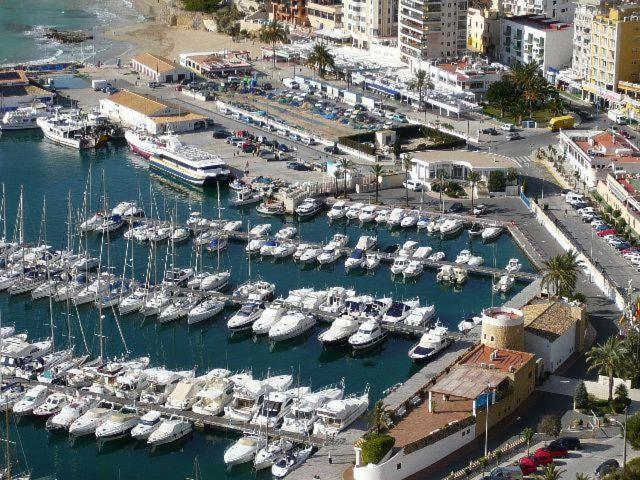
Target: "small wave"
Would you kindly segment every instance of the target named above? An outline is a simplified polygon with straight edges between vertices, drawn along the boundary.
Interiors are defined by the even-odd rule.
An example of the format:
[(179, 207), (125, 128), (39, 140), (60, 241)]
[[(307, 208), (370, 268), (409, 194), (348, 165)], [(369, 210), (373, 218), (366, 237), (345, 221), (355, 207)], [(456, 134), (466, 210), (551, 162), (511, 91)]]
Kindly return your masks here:
[(6, 67), (13, 66), (17, 64), (24, 65), (28, 65), (54, 62), (60, 58), (65, 53), (62, 49), (58, 49), (50, 56), (34, 60), (18, 62), (0, 64), (0, 67)]

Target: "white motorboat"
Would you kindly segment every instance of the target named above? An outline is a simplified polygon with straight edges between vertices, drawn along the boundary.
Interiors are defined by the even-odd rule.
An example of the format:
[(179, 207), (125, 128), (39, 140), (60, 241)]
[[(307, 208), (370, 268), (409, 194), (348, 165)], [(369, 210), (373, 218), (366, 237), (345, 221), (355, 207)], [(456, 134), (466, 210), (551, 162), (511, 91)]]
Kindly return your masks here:
[(441, 266), (436, 275), (436, 281), (443, 283), (453, 282), (454, 278), (453, 271), (453, 266), (448, 265)]
[(514, 273), (520, 271), (522, 267), (522, 265), (518, 259), (516, 258), (511, 258), (505, 267), (505, 270), (509, 273)]
[(390, 268), (392, 275), (399, 275), (403, 273), (405, 269), (409, 266), (410, 262), (409, 258), (405, 256), (398, 256), (394, 261)]
[(270, 468), (277, 460), (293, 448), (294, 444), (290, 441), (285, 439), (279, 439), (268, 444), (257, 452), (254, 459), (253, 464), (256, 471), (262, 470), (266, 468)]
[(377, 237), (373, 236), (361, 236), (356, 244), (355, 248), (364, 251), (372, 250), (376, 247), (378, 242)]
[(230, 205), (238, 207), (241, 206), (249, 205), (261, 202), (263, 198), (260, 193), (250, 188), (243, 188), (243, 189), (236, 191), (236, 198), (229, 201)]
[(131, 436), (136, 440), (147, 440), (149, 436), (160, 426), (162, 413), (152, 410), (143, 415), (136, 426), (131, 431)]
[(274, 463), (271, 468), (271, 472), (274, 478), (283, 478), (291, 472), (295, 470), (305, 463), (307, 459), (311, 456), (313, 449), (312, 445), (307, 447), (301, 447), (291, 451)]
[(190, 434), (193, 429), (193, 424), (189, 421), (181, 417), (173, 416), (170, 418), (162, 421), (159, 427), (148, 436), (147, 443), (152, 446), (165, 445), (179, 440)]
[(470, 251), (465, 249), (460, 252), (457, 256), (455, 260), (456, 265), (457, 264), (467, 264), (472, 257), (472, 255)]
[(43, 403), (33, 409), (32, 412), (34, 416), (42, 418), (48, 418), (59, 413), (65, 405), (66, 406), (69, 402), (69, 397), (65, 394), (58, 392), (54, 392), (47, 397)]
[(285, 242), (278, 245), (273, 249), (272, 256), (275, 258), (285, 258), (291, 256), (295, 252), (297, 247), (294, 243)]
[(268, 334), (270, 329), (278, 322), (279, 322), (286, 311), (285, 307), (281, 301), (276, 301), (265, 309), (257, 320), (252, 324), (253, 333), (257, 335), (263, 335)]
[(480, 266), (484, 264), (484, 258), (481, 256), (473, 256), (469, 259), (468, 264), (468, 265), (472, 267), (475, 266)]
[(331, 220), (335, 220), (340, 219), (345, 217), (347, 212), (347, 208), (344, 201), (336, 201), (332, 206), (327, 213), (327, 217)]
[(332, 314), (340, 314), (346, 309), (346, 299), (355, 295), (355, 291), (353, 290), (342, 287), (331, 287), (327, 292), (325, 299), (318, 308), (324, 312)]
[(364, 251), (358, 248), (356, 248), (346, 260), (344, 266), (347, 272), (354, 269), (361, 268), (364, 263)]
[(161, 312), (158, 317), (159, 323), (167, 323), (187, 316), (192, 309), (198, 304), (198, 298), (194, 296), (173, 298), (171, 303), (165, 308)]
[(269, 331), (268, 336), (269, 340), (273, 342), (282, 341), (296, 337), (305, 333), (315, 326), (316, 320), (314, 316), (297, 311), (290, 311), (285, 314), (277, 323), (273, 325)]
[(388, 218), (387, 223), (391, 228), (400, 226), (401, 222), (405, 215), (405, 210), (401, 208), (394, 208), (390, 213)]
[(173, 229), (168, 225), (160, 225), (150, 229), (147, 237), (149, 242), (158, 243), (169, 239), (173, 232)]
[(437, 251), (439, 252), (435, 252), (428, 256), (428, 260), (434, 261), (436, 262), (440, 261), (444, 259), (446, 255), (445, 254), (443, 251)]
[(305, 250), (302, 254), (299, 259), (301, 263), (311, 263), (315, 262), (318, 258), (324, 251), (323, 247), (310, 247)]
[(377, 207), (374, 205), (368, 205), (363, 207), (359, 214), (358, 218), (361, 223), (366, 223), (373, 222), (377, 215)]
[(77, 437), (94, 434), (97, 428), (108, 418), (115, 412), (115, 408), (113, 404), (107, 403), (102, 403), (102, 404), (89, 410), (71, 423), (69, 430), (70, 434)]
[(423, 266), (422, 262), (416, 260), (412, 260), (403, 271), (403, 275), (404, 279), (414, 278), (420, 276), (424, 270), (424, 266)]
[(411, 257), (412, 259), (417, 260), (424, 260), (428, 258), (431, 254), (432, 252), (432, 247), (424, 246), (417, 248)]
[(171, 233), (170, 239), (172, 243), (177, 244), (183, 242), (187, 240), (191, 237), (191, 231), (188, 227), (184, 227), (178, 226), (180, 227), (175, 227)]
[(89, 359), (89, 355), (85, 355), (78, 357), (73, 357), (66, 360), (63, 360), (58, 363), (47, 368), (37, 375), (37, 381), (41, 383), (49, 384), (57, 382), (65, 377), (69, 371), (82, 365)]
[(306, 243), (299, 243), (293, 255), (294, 262), (295, 261), (299, 261), (301, 257), (307, 249), (311, 248), (314, 246), (313, 245)]
[(447, 328), (441, 325), (437, 325), (421, 336), (419, 342), (410, 349), (408, 354), (411, 359), (416, 362), (422, 362), (429, 361), (451, 345), (452, 341)]
[(295, 211), (296, 215), (300, 218), (307, 218), (315, 215), (322, 210), (324, 204), (321, 200), (312, 198), (305, 198), (301, 204), (296, 207)]
[(322, 248), (322, 252), (318, 255), (317, 260), (320, 265), (324, 265), (332, 263), (338, 260), (342, 255), (342, 251), (337, 247), (331, 243), (330, 243)]
[(330, 346), (341, 345), (347, 343), (348, 339), (358, 331), (359, 323), (356, 319), (349, 315), (342, 315), (334, 320), (329, 328), (323, 332), (318, 336), (318, 340), (325, 346)]
[(227, 286), (231, 277), (230, 271), (220, 271), (212, 273), (211, 272), (203, 271), (195, 275), (187, 284), (188, 288), (192, 288), (207, 292), (220, 290)]
[(44, 104), (25, 107), (19, 107), (14, 110), (7, 111), (0, 120), (0, 131), (38, 129), (37, 119), (41, 117), (46, 117), (50, 114)]
[(467, 269), (460, 267), (455, 267), (452, 269), (453, 277), (453, 282), (457, 285), (459, 286), (463, 284), (467, 281), (468, 277), (468, 273)]
[(258, 426), (272, 429), (279, 426), (285, 415), (290, 411), (295, 399), (300, 397), (310, 392), (309, 387), (299, 387), (290, 390), (282, 391), (267, 392), (262, 404), (252, 419), (250, 423)]
[(340, 248), (346, 247), (348, 244), (349, 240), (349, 236), (345, 234), (335, 233), (337, 234), (334, 234), (330, 242), (332, 244)]
[(461, 232), (464, 228), (464, 223), (462, 220), (454, 219), (446, 219), (440, 226), (439, 232), (442, 238), (451, 237)]
[(188, 227), (192, 229), (195, 234), (209, 228), (211, 225), (211, 221), (203, 217), (201, 212), (195, 211), (191, 211), (186, 223)]
[(187, 323), (190, 325), (204, 321), (214, 317), (224, 309), (225, 305), (225, 301), (214, 298), (210, 298), (194, 306), (187, 314)]
[(265, 309), (263, 302), (251, 301), (244, 304), (243, 304), (239, 311), (234, 314), (227, 322), (227, 327), (232, 331), (242, 331), (251, 329), (254, 322), (261, 316)]
[(405, 214), (400, 223), (400, 228), (411, 228), (416, 226), (420, 217), (420, 212), (417, 210), (411, 210)]
[(348, 339), (349, 344), (356, 350), (362, 350), (374, 347), (374, 346), (378, 345), (386, 338), (387, 334), (380, 326), (378, 322), (374, 320), (365, 321), (359, 328), (357, 332)]
[(334, 437), (341, 431), (345, 429), (361, 416), (367, 410), (369, 403), (368, 387), (361, 396), (351, 395), (345, 398), (336, 400), (332, 400), (323, 406), (317, 409), (318, 420), (314, 423), (313, 435), (325, 437)]
[(203, 230), (194, 237), (194, 243), (199, 246), (204, 246), (209, 244), (213, 240), (218, 238), (219, 234), (217, 230), (211, 229), (209, 230)]
[(290, 410), (285, 416), (281, 427), (281, 431), (301, 435), (309, 435), (313, 429), (313, 425), (317, 419), (316, 410), (330, 401), (342, 399), (344, 391), (344, 385), (341, 383), (340, 385), (327, 387), (318, 391), (305, 394), (296, 398)]
[(217, 416), (223, 414), (225, 406), (229, 404), (233, 398), (234, 390), (234, 382), (229, 378), (213, 378), (208, 381), (203, 389), (198, 392), (196, 401), (192, 407), (192, 412), (204, 415), (212, 415)]
[(501, 276), (497, 283), (494, 284), (492, 288), (494, 293), (505, 293), (509, 291), (514, 286), (515, 280), (513, 276), (507, 274)]
[(260, 406), (263, 399), (266, 388), (265, 383), (259, 380), (252, 379), (243, 381), (241, 384), (237, 384), (234, 390), (233, 397), (230, 404), (225, 407), (224, 412), (224, 416), (234, 422), (243, 423), (248, 423)]
[(393, 302), (389, 309), (385, 313), (381, 320), (383, 323), (396, 324), (404, 321), (412, 310), (419, 307), (419, 299), (409, 300), (401, 302)]
[(136, 409), (134, 409), (127, 407), (122, 407), (119, 411), (109, 414), (100, 425), (96, 428), (95, 433), (96, 438), (101, 441), (108, 441), (127, 436), (132, 429), (138, 424), (140, 417)]
[(43, 385), (36, 385), (36, 386), (29, 388), (19, 401), (16, 402), (13, 406), (13, 413), (17, 415), (26, 415), (32, 413), (33, 410), (45, 402), (45, 401), (49, 395), (49, 391), (47, 387)]
[(297, 228), (292, 226), (286, 226), (288, 227), (284, 227), (278, 231), (275, 235), (275, 239), (281, 241), (288, 240), (296, 236), (298, 232)]
[(170, 286), (178, 286), (178, 287), (186, 285), (190, 279), (194, 276), (195, 272), (193, 268), (182, 268), (174, 267), (166, 270), (162, 281), (163, 285)]
[(266, 440), (262, 437), (253, 435), (249, 435), (241, 438), (225, 451), (224, 456), (224, 461), (227, 466), (232, 466), (249, 462), (253, 460), (258, 450), (262, 449), (266, 445)]
[(47, 430), (66, 430), (70, 428), (71, 424), (90, 409), (98, 404), (98, 400), (87, 396), (83, 397), (74, 398), (71, 402), (63, 407), (58, 414), (52, 416), (47, 420), (46, 425)]
[(263, 238), (257, 238), (255, 239), (250, 239), (245, 248), (245, 251), (250, 254), (253, 253), (259, 253), (264, 245), (267, 243), (267, 239)]
[(243, 300), (263, 301), (272, 297), (275, 291), (275, 284), (270, 283), (262, 280), (250, 281), (244, 283), (234, 290), (232, 297)]
[(485, 241), (491, 241), (496, 239), (501, 235), (503, 231), (503, 227), (494, 226), (492, 227), (488, 227), (484, 228), (481, 235), (484, 242)]
[(117, 204), (111, 211), (112, 215), (119, 215), (123, 217), (139, 217), (144, 216), (144, 211), (138, 206), (136, 202), (131, 202), (125, 201)]
[(380, 211), (379, 209), (375, 218), (375, 222), (378, 224), (382, 224), (387, 223), (390, 213), (390, 211), (386, 209), (381, 209)]
[(140, 402), (155, 405), (160, 405), (164, 404), (180, 382), (185, 379), (190, 379), (194, 378), (195, 374), (194, 370), (184, 371), (174, 371), (159, 367), (148, 368), (143, 371), (147, 386), (139, 394)]
[(165, 404), (168, 407), (181, 410), (190, 410), (195, 402), (197, 401), (197, 394), (201, 391), (204, 386), (204, 381), (201, 379), (192, 377), (181, 379), (168, 397)]
[(230, 220), (225, 222), (223, 227), (222, 230), (227, 233), (230, 233), (237, 232), (241, 231), (243, 226), (243, 222), (239, 220)]
[(483, 224), (475, 223), (470, 227), (468, 231), (470, 238), (474, 239), (472, 238), (480, 237), (484, 228), (482, 225)]
[(269, 216), (276, 216), (283, 215), (287, 212), (283, 202), (267, 199), (257, 206), (256, 210), (259, 214)]
[(367, 252), (363, 263), (364, 268), (368, 270), (373, 270), (377, 268), (379, 266), (380, 262), (380, 256), (378, 253), (374, 252)]
[(347, 209), (345, 217), (350, 220), (354, 220), (358, 219), (361, 211), (364, 207), (365, 206), (363, 203), (357, 202), (358, 203), (351, 204)]
[(406, 241), (402, 246), (398, 252), (398, 256), (412, 257), (413, 255), (416, 251), (419, 246), (419, 243), (415, 241)]
[(422, 307), (417, 307), (411, 310), (408, 316), (404, 319), (404, 323), (411, 326), (423, 326), (432, 319), (435, 314), (435, 305), (428, 306)]
[(260, 224), (255, 226), (249, 230), (248, 234), (249, 238), (262, 238), (268, 236), (272, 228), (271, 224)]
[(424, 216), (420, 216), (420, 217), (417, 222), (416, 226), (418, 230), (419, 231), (427, 228), (431, 221), (432, 220), (428, 217)]

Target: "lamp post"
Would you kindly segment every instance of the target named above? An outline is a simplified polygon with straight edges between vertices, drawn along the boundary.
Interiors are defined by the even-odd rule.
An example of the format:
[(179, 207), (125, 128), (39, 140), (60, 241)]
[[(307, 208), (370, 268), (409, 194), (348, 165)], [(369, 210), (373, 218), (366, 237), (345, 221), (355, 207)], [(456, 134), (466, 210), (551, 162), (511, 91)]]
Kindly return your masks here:
[(485, 434), (484, 453), (484, 457), (486, 458), (488, 454), (488, 428), (489, 409), (490, 399), (489, 394), (491, 386), (490, 382), (487, 385), (486, 407), (485, 424)]
[(624, 411), (625, 415), (624, 420), (624, 424), (619, 421), (614, 419), (612, 420), (618, 423), (623, 431), (623, 478), (626, 474), (627, 452), (627, 428), (628, 410), (627, 406)]

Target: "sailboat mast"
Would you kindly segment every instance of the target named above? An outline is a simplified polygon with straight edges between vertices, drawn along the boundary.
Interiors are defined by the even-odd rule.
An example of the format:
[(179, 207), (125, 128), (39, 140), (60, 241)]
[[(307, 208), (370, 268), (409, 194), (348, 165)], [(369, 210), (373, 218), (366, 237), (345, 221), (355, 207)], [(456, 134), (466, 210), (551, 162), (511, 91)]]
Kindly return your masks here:
[(3, 240), (5, 241), (7, 240), (7, 236), (6, 205), (6, 196), (5, 185), (3, 181), (2, 186), (2, 211), (3, 233)]
[[(7, 478), (10, 479), (12, 478), (11, 468), (10, 449), (10, 438), (9, 410), (8, 405), (5, 405), (5, 426), (6, 430), (5, 435), (5, 446), (6, 466)], [(0, 351), (3, 351), (3, 339), (0, 335)], [(2, 313), (0, 310), (0, 330), (2, 326)], [(2, 371), (0, 368), (0, 385), (2, 385)], [(5, 401), (8, 402), (8, 399), (5, 398)]]
[[(47, 226), (46, 211), (46, 194), (43, 200), (43, 210), (42, 214), (43, 228), (43, 241), (45, 248), (46, 264), (47, 280), (47, 284), (50, 289), (51, 281), (50, 268), (49, 263), (50, 253), (46, 250), (47, 244), (47, 231), (46, 224)], [(50, 323), (52, 352), (55, 352), (55, 337), (54, 324), (52, 302), (52, 295), (48, 295), (49, 305), (49, 317)]]

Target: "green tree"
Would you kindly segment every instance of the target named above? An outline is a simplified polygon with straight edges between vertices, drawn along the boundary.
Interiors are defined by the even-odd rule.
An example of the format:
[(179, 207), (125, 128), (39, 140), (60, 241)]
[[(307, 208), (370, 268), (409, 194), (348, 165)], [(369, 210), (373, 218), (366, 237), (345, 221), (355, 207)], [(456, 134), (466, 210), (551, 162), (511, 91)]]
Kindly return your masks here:
[(538, 425), (537, 430), (542, 433), (551, 437), (556, 438), (560, 433), (562, 429), (561, 420), (557, 415), (553, 414), (543, 415)]
[(608, 399), (610, 403), (613, 398), (613, 388), (615, 375), (619, 368), (623, 365), (622, 361), (624, 348), (621, 341), (615, 337), (611, 337), (603, 344), (599, 344), (591, 348), (586, 355), (586, 359), (589, 364), (588, 371), (597, 370), (600, 375), (604, 375), (608, 377)]
[(347, 177), (348, 173), (352, 170), (354, 164), (350, 159), (346, 158), (340, 158), (339, 165), (342, 172), (343, 177), (344, 193), (344, 197), (347, 198)]
[(488, 184), (488, 188), (490, 192), (501, 192), (505, 191), (506, 187), (506, 178), (504, 172), (498, 170), (495, 171), (491, 171), (489, 175)]
[(534, 429), (530, 427), (525, 427), (527, 428), (524, 428), (521, 434), (523, 438), (525, 441), (527, 448), (527, 457), (528, 455), (529, 457), (531, 444), (535, 433)]
[(408, 187), (409, 171), (411, 170), (412, 166), (412, 158), (410, 155), (406, 154), (403, 159), (403, 168), (405, 175), (405, 190), (406, 204), (408, 207), (409, 203), (409, 191)]
[(402, 149), (401, 142), (398, 136), (396, 138), (393, 145), (393, 153), (395, 158), (398, 159), (402, 153)]
[(221, 4), (220, 0), (182, 0), (182, 4), (185, 10), (190, 11), (202, 12), (206, 13), (210, 13), (214, 12), (220, 8)]
[(512, 167), (507, 170), (506, 179), (508, 182), (512, 183), (518, 180), (518, 170)]
[(584, 381), (580, 381), (575, 390), (573, 398), (574, 402), (574, 408), (579, 409), (587, 408), (589, 404), (589, 399), (587, 390)]
[(548, 102), (547, 107), (554, 116), (560, 116), (564, 114), (566, 110), (566, 105), (563, 99), (558, 95), (556, 95)]
[(543, 480), (560, 480), (562, 476), (566, 471), (566, 470), (559, 469), (553, 462), (546, 465), (543, 475), (537, 475), (534, 477)]
[(478, 172), (472, 171), (467, 175), (467, 179), (470, 183), (471, 193), (471, 208), (473, 212), (474, 204), (474, 200), (475, 188), (477, 184), (480, 180), (481, 176)]
[(384, 406), (383, 402), (380, 400), (375, 403), (375, 404), (373, 409), (371, 413), (371, 421), (372, 427), (375, 431), (377, 435), (379, 435), (388, 430), (390, 421), (388, 413)]
[(375, 163), (375, 164), (371, 166), (371, 170), (374, 176), (375, 188), (375, 202), (377, 205), (379, 198), (379, 177), (384, 173), (384, 169), (382, 165), (378, 163)]
[(419, 109), (423, 109), (423, 102), (425, 91), (428, 89), (433, 89), (434, 87), (425, 70), (420, 69), (415, 72), (414, 77), (410, 81), (408, 85), (409, 89), (418, 92), (419, 100)]
[(489, 459), (487, 457), (483, 457), (479, 459), (479, 461), (482, 471), (482, 478), (484, 478), (484, 474), (487, 467), (489, 463)]
[(439, 198), (441, 207), (441, 211), (444, 212), (443, 193), (445, 182), (449, 177), (448, 173), (444, 170), (439, 168), (436, 172), (436, 177), (438, 181), (439, 189)]
[(542, 285), (548, 289), (552, 286), (554, 295), (571, 296), (575, 288), (577, 280), (578, 273), (580, 269), (580, 263), (577, 258), (577, 253), (574, 251), (570, 251), (563, 254), (555, 256), (544, 262), (545, 274), (542, 281)]
[(263, 42), (272, 45), (273, 53), (273, 68), (276, 69), (276, 45), (278, 42), (283, 43), (287, 41), (287, 33), (284, 27), (277, 21), (273, 20), (262, 27), (259, 31), (259, 39)]
[(516, 97), (513, 86), (508, 80), (502, 80), (490, 84), (487, 90), (486, 99), (489, 103), (500, 110), (501, 117), (505, 117), (505, 113), (512, 105), (516, 101)]
[(624, 400), (624, 401), (628, 400), (628, 390), (625, 384), (624, 383), (620, 383), (615, 389), (615, 395), (616, 399)]
[(328, 69), (335, 71), (335, 63), (333, 55), (332, 55), (324, 44), (316, 43), (313, 48), (308, 58), (306, 63), (314, 69), (314, 72), (317, 69), (320, 76), (323, 79)]

